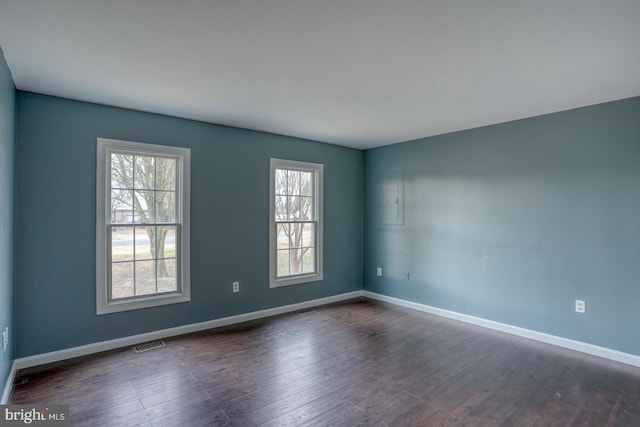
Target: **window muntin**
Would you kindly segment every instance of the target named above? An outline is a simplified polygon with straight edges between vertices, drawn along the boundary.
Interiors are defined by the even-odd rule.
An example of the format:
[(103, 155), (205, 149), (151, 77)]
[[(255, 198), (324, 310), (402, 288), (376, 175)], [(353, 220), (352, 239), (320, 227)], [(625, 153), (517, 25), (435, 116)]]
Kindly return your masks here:
[(185, 301), (190, 299), (188, 257), (188, 233), (190, 149), (98, 139), (98, 224), (97, 234), (98, 288), (97, 305), (99, 314)]
[(318, 164), (277, 159), (271, 159), (270, 248), (270, 286), (274, 287), (322, 280), (322, 181), (323, 165)]

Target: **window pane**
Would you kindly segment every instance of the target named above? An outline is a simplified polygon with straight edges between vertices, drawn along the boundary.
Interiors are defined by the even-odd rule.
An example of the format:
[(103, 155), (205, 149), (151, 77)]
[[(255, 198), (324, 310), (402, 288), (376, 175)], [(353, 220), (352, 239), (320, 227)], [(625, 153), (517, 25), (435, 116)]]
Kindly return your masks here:
[(135, 295), (143, 295), (156, 293), (156, 262), (152, 260), (150, 261), (141, 261), (135, 263)]
[(284, 221), (288, 220), (287, 207), (287, 196), (275, 196), (275, 221)]
[(157, 191), (156, 194), (156, 222), (160, 222), (171, 223), (175, 222), (175, 193), (167, 191)]
[(137, 155), (134, 160), (134, 169), (135, 173), (134, 186), (135, 189), (147, 190), (151, 190), (155, 189), (155, 158), (150, 156), (141, 156)]
[(157, 231), (158, 235), (157, 240), (158, 251), (157, 252), (156, 258), (160, 259), (163, 258), (174, 258), (177, 256), (175, 243), (176, 241), (176, 226), (158, 226)]
[(301, 176), (300, 191), (299, 195), (306, 196), (310, 197), (313, 196), (313, 172), (301, 172)]
[(302, 253), (300, 249), (296, 248), (290, 249), (290, 274), (294, 275), (302, 273), (302, 261), (301, 257)]
[(285, 210), (283, 214), (284, 216), (283, 220), (287, 221), (291, 221), (295, 220), (295, 214), (293, 210), (294, 205), (289, 196), (287, 196), (283, 198), (287, 199), (286, 200), (284, 207), (285, 205)]
[(133, 156), (124, 154), (111, 153), (111, 188), (116, 188), (133, 189)]
[(308, 221), (313, 219), (312, 203), (312, 199), (309, 197), (291, 197), (291, 203), (293, 207), (293, 220), (302, 221)]
[(157, 263), (158, 288), (158, 292), (173, 292), (177, 291), (177, 282), (176, 259), (166, 259), (164, 260), (158, 260)]
[(300, 219), (300, 204), (299, 197), (291, 196), (288, 199), (289, 208), (288, 213), (288, 220), (292, 221), (296, 221)]
[(300, 247), (301, 243), (302, 235), (302, 226), (304, 226), (300, 223), (293, 223), (291, 224), (290, 225), (290, 244), (292, 248), (296, 247), (294, 248)]
[(136, 227), (135, 238), (135, 250), (136, 260), (152, 259), (153, 257), (152, 246), (155, 242), (155, 235), (156, 231), (155, 227)]
[(134, 219), (135, 223), (151, 223), (155, 222), (154, 205), (155, 207), (154, 198), (154, 191), (134, 191), (134, 199), (135, 215)]
[(305, 217), (309, 220), (314, 220), (316, 219), (314, 200), (312, 197), (302, 197), (302, 204), (303, 208), (305, 211)]
[(176, 165), (177, 159), (172, 158), (157, 157), (156, 160), (156, 190), (168, 190), (172, 191), (175, 190)]
[(304, 250), (302, 265), (302, 273), (315, 273), (315, 250), (312, 248), (308, 248)]
[(289, 250), (277, 250), (277, 258), (276, 273), (277, 277), (281, 277), (288, 276), (290, 271), (289, 266)]
[(134, 227), (119, 227), (111, 227), (111, 251), (112, 261), (126, 261), (134, 259)]
[(289, 228), (289, 224), (277, 224), (277, 249), (288, 249), (290, 245), (289, 236), (290, 233)]
[(282, 169), (275, 169), (275, 195), (287, 195), (287, 171)]
[(291, 195), (295, 195), (299, 194), (299, 182), (300, 172), (292, 170), (288, 170), (287, 177), (287, 194)]
[(315, 246), (315, 224), (311, 223), (306, 223), (303, 225), (302, 236), (302, 242), (301, 247), (310, 247)]
[(128, 224), (133, 223), (134, 214), (133, 203), (133, 194), (131, 190), (111, 190), (111, 223), (119, 223)]
[(134, 296), (133, 276), (134, 272), (134, 262), (125, 262), (123, 263), (113, 263), (111, 267), (112, 271), (112, 299), (115, 299)]

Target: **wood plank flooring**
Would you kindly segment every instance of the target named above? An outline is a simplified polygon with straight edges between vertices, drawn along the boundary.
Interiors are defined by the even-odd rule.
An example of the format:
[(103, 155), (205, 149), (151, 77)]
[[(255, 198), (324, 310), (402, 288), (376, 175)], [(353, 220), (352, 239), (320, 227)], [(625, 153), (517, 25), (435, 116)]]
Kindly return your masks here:
[(640, 369), (412, 310), (367, 300), (354, 301), (164, 340), (167, 346), (139, 354), (128, 348), (18, 371), (10, 401), (14, 403), (69, 403), (71, 425), (76, 426), (394, 426), (640, 426)]

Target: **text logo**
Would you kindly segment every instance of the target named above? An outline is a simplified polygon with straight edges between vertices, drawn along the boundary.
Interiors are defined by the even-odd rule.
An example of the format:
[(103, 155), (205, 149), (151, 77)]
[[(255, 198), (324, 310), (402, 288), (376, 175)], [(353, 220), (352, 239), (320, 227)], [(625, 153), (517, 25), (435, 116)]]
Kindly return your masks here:
[(60, 427), (69, 426), (69, 410), (68, 405), (48, 405), (35, 404), (31, 405), (0, 405), (0, 427), (9, 426), (17, 426)]

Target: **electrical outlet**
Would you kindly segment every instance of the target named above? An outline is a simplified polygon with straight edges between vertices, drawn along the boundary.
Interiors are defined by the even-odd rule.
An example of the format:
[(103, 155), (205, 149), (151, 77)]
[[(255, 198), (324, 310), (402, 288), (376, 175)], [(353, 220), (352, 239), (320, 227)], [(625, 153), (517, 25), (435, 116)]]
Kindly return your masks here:
[(9, 331), (8, 327), (6, 327), (2, 334), (3, 336), (3, 352), (6, 352), (7, 346), (8, 345)]
[(584, 300), (575, 300), (575, 311), (578, 313), (586, 313), (586, 304)]
[(233, 290), (234, 294), (235, 293), (239, 292), (240, 288), (240, 283), (238, 282), (233, 282), (232, 286)]
[(377, 276), (382, 276), (382, 267), (377, 267), (377, 268), (376, 272)]

